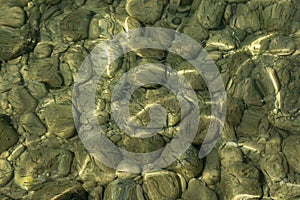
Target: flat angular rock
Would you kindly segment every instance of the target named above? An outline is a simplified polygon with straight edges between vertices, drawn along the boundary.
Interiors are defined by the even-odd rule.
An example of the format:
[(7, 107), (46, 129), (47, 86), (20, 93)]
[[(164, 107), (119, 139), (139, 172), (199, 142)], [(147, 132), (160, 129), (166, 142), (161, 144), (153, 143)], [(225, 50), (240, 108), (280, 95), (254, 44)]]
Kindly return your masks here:
[(14, 28), (4, 26), (0, 26), (0, 59), (3, 60), (8, 60), (13, 59), (23, 54), (29, 52), (33, 47), (34, 42), (35, 44), (35, 38), (36, 36), (33, 30), (29, 30), (31, 29), (27, 26), (22, 29)]
[(168, 171), (164, 171), (162, 170), (160, 171), (153, 172), (149, 173), (146, 173), (143, 177), (143, 187), (145, 192), (149, 199), (159, 199), (163, 200), (176, 199), (179, 197), (180, 191), (180, 185), (179, 180), (176, 174), (172, 172)]
[(279, 153), (275, 152), (270, 155), (265, 155), (265, 157), (261, 160), (260, 165), (261, 169), (264, 174), (266, 179), (268, 180), (268, 179), (273, 182), (277, 182), (282, 180), (287, 177), (286, 176), (288, 171), (288, 167), (286, 159), (282, 153)]
[[(113, 181), (116, 177), (115, 172), (115, 170), (106, 166), (97, 160), (92, 157), (86, 150), (82, 143), (79, 139), (76, 140), (69, 143), (69, 148), (74, 154), (73, 169), (79, 177), (79, 179), (85, 182), (92, 181), (90, 182), (95, 182), (101, 185), (108, 184)], [(114, 159), (119, 160), (119, 158), (111, 158)]]
[(0, 90), (1, 92), (10, 90), (11, 88), (16, 86), (20, 84), (22, 78), (19, 72), (19, 67), (16, 65), (3, 65), (1, 66), (0, 79)]
[(12, 146), (17, 143), (18, 139), (18, 135), (14, 128), (8, 123), (8, 122), (6, 118), (2, 117), (0, 117), (0, 142), (1, 140), (0, 147), (0, 153), (1, 153), (6, 150)]
[(248, 109), (247, 111), (246, 109), (243, 115), (242, 121), (236, 130), (237, 130), (237, 135), (240, 137), (255, 137), (259, 134), (263, 134), (268, 129), (269, 125), (269, 123), (267, 119), (267, 115), (254, 109)]
[(279, 2), (274, 4), (270, 5), (264, 9), (262, 13), (263, 23), (263, 27), (268, 30), (273, 31), (279, 31), (283, 32), (289, 30), (289, 24), (291, 21), (292, 17), (295, 13), (296, 12), (295, 5), (291, 2), (282, 3), (284, 2)]
[(251, 199), (250, 198), (254, 199), (259, 198), (262, 196), (262, 190), (260, 182), (260, 174), (258, 169), (250, 165), (242, 163), (238, 163), (233, 165), (226, 169), (222, 170), (222, 174), (220, 186), (221, 191), (220, 192), (220, 196), (222, 200), (240, 199), (247, 198)]
[(30, 81), (27, 86), (28, 89), (30, 93), (33, 97), (37, 99), (41, 99), (47, 96), (48, 92), (48, 90), (45, 85), (45, 83), (42, 83), (38, 81)]
[(182, 31), (182, 33), (192, 38), (197, 41), (197, 42), (201, 44), (202, 41), (208, 38), (209, 35), (207, 30), (200, 25), (197, 20), (197, 17), (194, 13), (190, 18), (188, 22), (185, 25)]
[(144, 0), (127, 0), (126, 6), (126, 10), (127, 12), (130, 16), (135, 18), (144, 23), (149, 24), (153, 24), (161, 17), (163, 9), (163, 5), (161, 1), (159, 0), (148, 1)]
[(34, 111), (37, 105), (37, 102), (24, 87), (20, 86), (17, 86), (13, 88), (9, 93), (8, 99), (14, 109), (15, 113), (24, 113), (32, 111)]
[(299, 156), (300, 148), (300, 136), (298, 135), (292, 135), (283, 140), (283, 152), (286, 157), (287, 161), (289, 165), (295, 172), (300, 173), (300, 168), (299, 164), (300, 160), (298, 154)]
[(57, 57), (49, 57), (51, 58), (35, 59), (30, 60), (29, 65), (29, 76), (30, 76), (32, 80), (36, 80), (40, 82), (47, 83), (50, 87), (54, 88), (59, 87), (62, 85), (63, 81), (62, 77), (59, 72), (58, 69), (58, 65), (59, 61)]
[(62, 102), (58, 103), (54, 102), (44, 108), (43, 115), (45, 118), (46, 124), (48, 128), (48, 131), (60, 137), (64, 138), (68, 138), (72, 136), (73, 136), (75, 129), (72, 111), (72, 106), (70, 102)]
[(26, 190), (31, 189), (36, 189), (42, 186), (41, 184), (46, 182), (52, 179), (57, 179), (68, 175), (70, 170), (71, 164), (73, 157), (71, 152), (62, 149), (58, 149), (46, 147), (42, 147), (35, 149), (30, 149), (24, 152), (17, 161), (17, 165), (15, 169), (15, 182), (21, 187)]
[(239, 29), (243, 29), (247, 31), (248, 32), (255, 32), (259, 30), (261, 25), (260, 18), (260, 17), (257, 10), (255, 10), (251, 9), (249, 5), (245, 4), (238, 4), (237, 7), (235, 15), (232, 18), (230, 24), (233, 27), (235, 27)]
[(173, 163), (168, 168), (175, 172), (179, 173), (188, 180), (195, 177), (199, 175), (203, 168), (203, 161), (198, 157), (199, 151), (192, 145), (186, 150), (187, 151), (183, 154)]
[(45, 134), (47, 130), (46, 129), (38, 117), (35, 113), (30, 112), (25, 114), (20, 117), (20, 123), (25, 130), (27, 132), (34, 135), (40, 135), (38, 136)]
[(198, 21), (204, 28), (211, 29), (218, 28), (222, 20), (225, 9), (226, 4), (223, 0), (219, 1), (220, 0), (202, 0), (200, 4), (198, 9), (196, 12), (198, 20)]
[(181, 195), (182, 200), (192, 200), (190, 199), (197, 200), (216, 200), (218, 199), (216, 193), (212, 190), (206, 186), (206, 185), (203, 181), (195, 179), (193, 179), (189, 181), (189, 182), (187, 190), (184, 193), (183, 191), (182, 197)]
[(88, 30), (91, 14), (90, 10), (80, 9), (78, 11), (72, 12), (65, 17), (62, 21), (61, 24), (61, 28), (64, 39), (68, 40), (69, 41), (76, 41), (80, 40), (85, 39), (88, 37)]
[(241, 150), (237, 147), (231, 146), (230, 143), (227, 143), (221, 150), (220, 148), (219, 155), (222, 166), (226, 167), (230, 167), (232, 165), (236, 163), (242, 163), (243, 161), (243, 156)]

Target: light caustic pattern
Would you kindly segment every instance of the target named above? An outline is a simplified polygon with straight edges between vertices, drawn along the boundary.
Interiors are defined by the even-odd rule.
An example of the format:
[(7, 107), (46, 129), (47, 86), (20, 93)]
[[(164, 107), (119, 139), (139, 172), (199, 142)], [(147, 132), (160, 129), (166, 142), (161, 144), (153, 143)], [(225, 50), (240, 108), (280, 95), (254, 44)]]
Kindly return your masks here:
[[(198, 105), (198, 100), (194, 91), (189, 83), (184, 76), (178, 73), (172, 68), (162, 64), (147, 64), (136, 66), (124, 74), (115, 85), (112, 92), (111, 107), (111, 114), (118, 127), (128, 135), (132, 137), (147, 138), (157, 134), (163, 127), (163, 122), (166, 117), (166, 110), (160, 105), (156, 104), (152, 105), (149, 111), (151, 122), (146, 126), (138, 126), (130, 121), (129, 105), (131, 97), (135, 90), (144, 85), (149, 84), (159, 84), (169, 89), (176, 97), (180, 105), (181, 117), (180, 125), (178, 131), (170, 143), (158, 150), (152, 152), (140, 153), (129, 152), (116, 146), (113, 142), (108, 139), (98, 123), (94, 121), (90, 124), (89, 129), (85, 128), (87, 125), (80, 121), (80, 118), (93, 119), (97, 119), (95, 99), (97, 84), (100, 80), (108, 65), (126, 53), (139, 49), (156, 49), (165, 50), (180, 56), (192, 64), (203, 78), (209, 90), (211, 101), (211, 121), (205, 138), (199, 152), (199, 157), (202, 158), (206, 156), (216, 144), (224, 123), (226, 111), (226, 95), (224, 85), (217, 67), (214, 62), (210, 59), (204, 48), (193, 39), (180, 33), (168, 29), (153, 27), (135, 29), (125, 33), (121, 33), (108, 40), (101, 42), (87, 57), (82, 64), (75, 79), (73, 94), (73, 113), (78, 134), (84, 145), (93, 157), (108, 166), (117, 169), (122, 162), (139, 164), (143, 172), (155, 170), (163, 168), (169, 165), (182, 155), (191, 144), (198, 131), (200, 111)], [(193, 46), (193, 50), (200, 52), (195, 58), (189, 59), (189, 52), (177, 46), (184, 41), (185, 46)], [(172, 38), (164, 38), (164, 42), (156, 40), (157, 34), (161, 34), (165, 36), (175, 36)], [(139, 169), (132, 167), (127, 170), (131, 173), (140, 173)], [(137, 81), (129, 81), (132, 76), (137, 77), (142, 77)], [(124, 87), (124, 81), (130, 82), (129, 86)], [(91, 75), (89, 79), (84, 78), (88, 72)], [(156, 76), (148, 76), (148, 74), (159, 74)], [(164, 73), (163, 80), (159, 73)], [(207, 138), (214, 138), (213, 141)], [(215, 77), (212, 81), (211, 77)]]

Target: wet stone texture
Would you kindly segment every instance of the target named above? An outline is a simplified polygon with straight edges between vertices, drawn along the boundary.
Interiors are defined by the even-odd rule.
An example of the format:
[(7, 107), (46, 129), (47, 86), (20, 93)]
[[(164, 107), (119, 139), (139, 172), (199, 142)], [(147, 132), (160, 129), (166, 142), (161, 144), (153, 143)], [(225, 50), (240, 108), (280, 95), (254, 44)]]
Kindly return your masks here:
[[(0, 0), (0, 199), (9, 200), (17, 199), (34, 200), (44, 199), (59, 200), (83, 199), (92, 200), (195, 200), (239, 200), (243, 199), (284, 200), (295, 200), (300, 198), (300, 167), (299, 163), (300, 143), (300, 4), (297, 0), (99, 0)], [(166, 67), (158, 68), (157, 64), (164, 64), (183, 76), (196, 94), (200, 113), (197, 133), (183, 152), (162, 168), (152, 171), (135, 160), (128, 160), (125, 155), (120, 153), (125, 151), (142, 154), (160, 150), (171, 143), (177, 135), (186, 116), (196, 109), (189, 107), (183, 113), (177, 96), (168, 88), (155, 82), (139, 87), (130, 97), (128, 122), (145, 127), (153, 120), (161, 126), (154, 136), (143, 138), (144, 132), (126, 132), (119, 126), (112, 112), (112, 98), (114, 89), (121, 77), (125, 77), (123, 93), (130, 84), (137, 84), (156, 78), (163, 82), (167, 79)], [(226, 117), (223, 128), (212, 127), (213, 133), (220, 133), (219, 137), (208, 132), (212, 118), (211, 113), (212, 101), (203, 74), (209, 74), (208, 81), (216, 79), (217, 75), (204, 70), (199, 72), (190, 62), (203, 53), (203, 49), (198, 49), (195, 42), (199, 43), (207, 52), (218, 68), (226, 90), (227, 100), (221, 104), (226, 107)], [(155, 32), (155, 37), (144, 40), (145, 33), (139, 30), (134, 37), (125, 38), (144, 45), (154, 42), (163, 49), (142, 48), (133, 50), (123, 55), (124, 48), (117, 43), (102, 56), (89, 58), (90, 67), (77, 77), (83, 62), (90, 52), (101, 42), (108, 40), (120, 32), (128, 36), (128, 31), (142, 27), (164, 27), (184, 34), (195, 40), (190, 46), (185, 39), (178, 41), (174, 34), (164, 34), (160, 31)], [(106, 66), (102, 77), (98, 76), (95, 94), (95, 112), (80, 114), (77, 108), (87, 108), (91, 97), (83, 95), (85, 91), (90, 91), (95, 80), (91, 80), (96, 66), (118, 54), (122, 56)], [(111, 153), (109, 148), (101, 151), (94, 142), (98, 139), (97, 122), (101, 127), (105, 135), (118, 148)], [(88, 150), (75, 127), (74, 114), (79, 116), (80, 130), (84, 130), (94, 148)], [(72, 98), (75, 79), (86, 86), (79, 96), (84, 103), (78, 106)], [(199, 158), (199, 151), (205, 141), (205, 147), (216, 145), (204, 158)], [(153, 105), (161, 105), (167, 111), (157, 116), (151, 116)], [(99, 153), (102, 159), (113, 161), (114, 167), (106, 165), (93, 156)], [(183, 144), (175, 144), (168, 155), (172, 157), (174, 152), (182, 148)], [(166, 159), (166, 154), (160, 153), (149, 162), (154, 163), (160, 158)], [(177, 49), (179, 55), (169, 52), (166, 47)], [(140, 70), (135, 67), (149, 63)], [(187, 94), (184, 99), (191, 100)], [(134, 72), (129, 76), (129, 69)], [(150, 71), (143, 75), (143, 70)], [(117, 94), (121, 99), (123, 94)]]

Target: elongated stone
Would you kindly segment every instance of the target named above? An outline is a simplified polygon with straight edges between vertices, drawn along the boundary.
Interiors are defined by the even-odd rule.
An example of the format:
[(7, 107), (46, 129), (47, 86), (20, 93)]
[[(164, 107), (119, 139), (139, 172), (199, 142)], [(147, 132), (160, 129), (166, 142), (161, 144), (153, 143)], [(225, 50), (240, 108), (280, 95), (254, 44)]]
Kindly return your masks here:
[(289, 37), (285, 36), (276, 36), (278, 37), (271, 38), (271, 43), (270, 41), (269, 49), (270, 53), (281, 56), (285, 56), (290, 55), (294, 53), (296, 49), (296, 45), (293, 39)]
[(13, 172), (13, 168), (9, 162), (3, 159), (0, 159), (0, 186), (3, 186), (7, 184), (12, 178)]

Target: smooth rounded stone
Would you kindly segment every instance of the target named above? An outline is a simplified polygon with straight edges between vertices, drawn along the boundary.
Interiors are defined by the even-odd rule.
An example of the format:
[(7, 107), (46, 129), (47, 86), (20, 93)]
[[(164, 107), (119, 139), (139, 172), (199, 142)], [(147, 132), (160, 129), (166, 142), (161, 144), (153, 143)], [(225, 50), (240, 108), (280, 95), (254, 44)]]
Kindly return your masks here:
[(46, 42), (39, 42), (36, 46), (33, 53), (36, 58), (43, 58), (50, 57), (53, 50), (53, 45), (49, 44)]
[(28, 64), (29, 70), (29, 75), (31, 78), (31, 80), (36, 80), (40, 82), (46, 83), (49, 86), (53, 88), (59, 87), (63, 84), (63, 80), (61, 75), (60, 74), (58, 69), (59, 61), (57, 57), (51, 57), (49, 58), (35, 59), (31, 59)]
[(43, 183), (44, 183), (52, 179), (60, 178), (68, 175), (70, 170), (71, 165), (73, 158), (72, 153), (66, 150), (62, 149), (46, 147), (40, 147), (35, 149), (29, 149), (22, 154), (21, 155), (16, 162), (15, 171), (15, 182), (22, 188), (28, 190), (35, 190), (41, 187)]
[(218, 28), (222, 20), (225, 9), (226, 3), (223, 1), (225, 0), (202, 0), (196, 13), (198, 21), (204, 28), (211, 29)]
[(175, 199), (179, 198), (181, 191), (179, 180), (179, 179), (175, 173), (169, 171), (163, 170), (159, 170), (161, 171), (150, 172), (152, 173), (147, 173), (143, 175), (143, 188), (146, 194), (149, 199), (155, 199), (166, 200)]
[(1, 7), (0, 10), (0, 25), (3, 25), (16, 28), (21, 27), (25, 22), (25, 13), (23, 9), (19, 7)]
[(124, 160), (120, 162), (120, 163), (117, 167), (116, 172), (116, 176), (120, 179), (128, 179), (133, 178), (139, 175), (139, 173), (130, 173), (130, 171), (140, 172), (142, 171), (141, 166), (137, 163), (134, 162), (130, 160)]
[(182, 200), (192, 200), (190, 199), (197, 200), (216, 200), (218, 199), (216, 193), (212, 190), (206, 186), (206, 184), (202, 181), (197, 179), (193, 179), (189, 181), (189, 182), (187, 190), (184, 192), (183, 193), (181, 197)]
[(75, 131), (75, 127), (73, 118), (72, 109), (72, 104), (69, 102), (54, 102), (53, 100), (53, 102), (43, 108), (42, 115), (45, 120), (46, 124), (48, 128), (48, 132), (52, 133), (62, 138), (67, 138), (65, 139), (72, 137)]
[(235, 15), (231, 18), (230, 22), (230, 26), (239, 29), (243, 29), (247, 31), (248, 32), (255, 32), (259, 30), (260, 30), (261, 23), (260, 20), (259, 12), (256, 10), (251, 9), (249, 5), (245, 4), (238, 4), (237, 6)]
[(299, 164), (300, 160), (298, 154), (299, 156), (300, 150), (300, 136), (298, 135), (291, 135), (283, 140), (283, 143), (282, 150), (284, 154), (291, 169), (293, 169), (295, 172), (300, 173), (300, 168)]
[(23, 127), (25, 131), (31, 134), (40, 136), (44, 134), (47, 130), (46, 129), (38, 117), (35, 113), (30, 112), (23, 114), (20, 118), (20, 123), (22, 127)]
[(198, 156), (199, 150), (192, 145), (190, 145), (190, 147), (173, 163), (168, 167), (171, 170), (182, 175), (188, 180), (197, 176), (198, 176), (203, 169), (203, 161)]
[(236, 45), (234, 40), (229, 31), (216, 31), (210, 33), (211, 35), (208, 40), (207, 40), (205, 49), (208, 51), (217, 50), (225, 51), (229, 51), (235, 49)]
[(20, 114), (34, 111), (37, 106), (37, 102), (23, 86), (15, 86), (17, 87), (13, 87), (11, 91), (9, 92), (8, 99), (13, 108), (15, 113)]
[(147, 153), (158, 150), (163, 147), (164, 147), (165, 143), (163, 137), (158, 134), (148, 138), (138, 138), (130, 137), (126, 135), (117, 143), (120, 147), (128, 151), (138, 153)]
[(13, 172), (13, 168), (7, 160), (1, 159), (0, 160), (0, 186), (2, 187), (8, 183), (12, 178)]
[(144, 23), (149, 24), (153, 24), (160, 19), (163, 9), (163, 5), (161, 1), (159, 0), (148, 1), (144, 0), (140, 1), (141, 0), (127, 0), (126, 5), (126, 10), (128, 14), (132, 17), (133, 17)]
[(31, 29), (27, 26), (25, 26), (21, 29), (3, 26), (0, 26), (0, 59), (3, 60), (8, 60), (16, 58), (21, 55), (31, 51), (35, 42), (36, 36), (34, 32), (35, 31)]
[(243, 156), (241, 150), (236, 146), (231, 145), (230, 142), (228, 143), (226, 143), (224, 147), (222, 147), (219, 151), (219, 156), (221, 164), (225, 167), (225, 168), (230, 166), (236, 163), (242, 163), (243, 161)]
[(219, 194), (222, 200), (241, 199), (257, 199), (261, 198), (262, 194), (262, 190), (260, 180), (260, 173), (258, 169), (250, 165), (242, 163), (232, 165), (227, 168), (223, 169), (221, 173), (220, 192)]
[(279, 152), (275, 152), (269, 155), (268, 154), (264, 156), (264, 157), (260, 162), (260, 168), (263, 173), (265, 177), (265, 179), (269, 180), (273, 182), (277, 182), (282, 180), (287, 177), (288, 167), (287, 162), (283, 154)]
[(47, 88), (46, 88), (45, 84), (38, 81), (30, 81), (27, 86), (28, 89), (30, 93), (33, 97), (37, 99), (41, 99), (47, 96), (48, 92)]
[(208, 31), (204, 28), (197, 22), (197, 18), (196, 14), (193, 14), (190, 18), (189, 20), (184, 26), (182, 30), (182, 33), (192, 38), (198, 42), (199, 43), (203, 42), (205, 40), (209, 37), (209, 35)]
[(76, 41), (86, 39), (88, 36), (88, 31), (91, 15), (92, 13), (88, 10), (84, 9), (80, 9), (78, 10), (70, 13), (62, 20), (60, 25), (62, 33), (63, 36), (65, 40), (70, 41)]
[(290, 55), (294, 53), (296, 49), (296, 45), (294, 40), (290, 37), (286, 36), (275, 36), (275, 37), (270, 39), (271, 41), (268, 49), (270, 53), (281, 56), (285, 56)]
[(122, 199), (139, 200), (138, 196), (143, 196), (143, 194), (137, 194), (137, 192), (143, 192), (137, 190), (137, 184), (131, 179), (129, 179), (121, 180), (118, 179), (113, 181), (106, 187), (104, 194), (104, 200), (117, 200)]
[(286, 2), (279, 2), (266, 7), (263, 11), (262, 14), (263, 24), (263, 28), (268, 30), (271, 31), (279, 31), (284, 32), (289, 30), (289, 25), (292, 20), (293, 22), (293, 15), (295, 14), (296, 10), (295, 5), (290, 1)]
[(34, 199), (41, 199), (62, 200), (67, 200), (74, 199), (87, 200), (87, 193), (82, 186), (78, 181), (68, 180), (60, 179), (62, 180), (57, 180), (49, 182), (43, 184), (43, 188), (39, 190), (34, 192), (32, 196), (29, 198)]
[(104, 39), (108, 39), (112, 37), (114, 35), (119, 33), (123, 31), (123, 28), (120, 23), (119, 23), (109, 14), (97, 14), (91, 19), (89, 27), (89, 39), (98, 39), (96, 38)]

